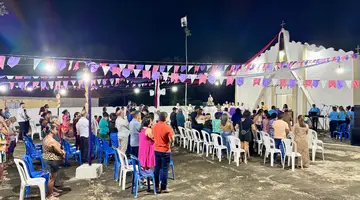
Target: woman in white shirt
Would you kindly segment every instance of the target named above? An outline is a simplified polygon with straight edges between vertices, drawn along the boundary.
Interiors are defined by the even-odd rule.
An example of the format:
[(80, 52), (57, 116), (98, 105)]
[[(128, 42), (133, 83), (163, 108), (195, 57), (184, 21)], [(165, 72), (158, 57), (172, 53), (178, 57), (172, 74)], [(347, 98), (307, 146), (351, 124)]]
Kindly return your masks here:
[(119, 147), (118, 147), (122, 152), (126, 152), (127, 147), (128, 143), (128, 139), (130, 132), (129, 127), (129, 123), (126, 116), (125, 115), (125, 111), (123, 110), (119, 110), (117, 114), (117, 118), (115, 122), (115, 125), (118, 131), (118, 141)]

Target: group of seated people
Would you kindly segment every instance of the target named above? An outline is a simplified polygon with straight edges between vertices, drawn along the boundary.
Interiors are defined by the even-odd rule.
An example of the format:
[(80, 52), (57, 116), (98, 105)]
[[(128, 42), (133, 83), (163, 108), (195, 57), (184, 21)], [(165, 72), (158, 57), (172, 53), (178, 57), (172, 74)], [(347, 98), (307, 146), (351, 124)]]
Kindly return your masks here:
[(330, 112), (329, 117), (330, 123), (329, 121), (330, 132), (330, 136), (331, 138), (335, 138), (336, 136), (335, 131), (339, 129), (340, 129), (340, 127), (344, 126), (345, 132), (348, 134), (350, 139), (350, 130), (354, 125), (354, 107), (348, 106), (346, 107), (346, 111), (343, 106), (338, 106), (340, 107), (334, 106), (332, 108), (332, 112)]

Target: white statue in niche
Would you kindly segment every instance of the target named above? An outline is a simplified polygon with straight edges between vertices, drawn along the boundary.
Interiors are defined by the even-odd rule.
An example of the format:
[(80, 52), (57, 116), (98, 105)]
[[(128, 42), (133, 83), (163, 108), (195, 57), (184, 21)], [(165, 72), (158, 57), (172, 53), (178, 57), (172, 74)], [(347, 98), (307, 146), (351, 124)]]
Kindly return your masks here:
[(211, 93), (208, 98), (207, 106), (214, 106), (213, 97), (212, 98)]

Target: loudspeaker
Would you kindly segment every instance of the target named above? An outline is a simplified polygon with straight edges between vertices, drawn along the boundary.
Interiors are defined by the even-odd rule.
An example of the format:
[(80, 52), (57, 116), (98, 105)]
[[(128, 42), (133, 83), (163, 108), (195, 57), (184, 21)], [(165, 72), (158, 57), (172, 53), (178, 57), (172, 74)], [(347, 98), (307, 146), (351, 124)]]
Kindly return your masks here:
[(354, 108), (354, 127), (356, 127), (360, 128), (360, 105), (355, 105)]
[(351, 129), (351, 145), (355, 145), (360, 146), (360, 127), (355, 127)]

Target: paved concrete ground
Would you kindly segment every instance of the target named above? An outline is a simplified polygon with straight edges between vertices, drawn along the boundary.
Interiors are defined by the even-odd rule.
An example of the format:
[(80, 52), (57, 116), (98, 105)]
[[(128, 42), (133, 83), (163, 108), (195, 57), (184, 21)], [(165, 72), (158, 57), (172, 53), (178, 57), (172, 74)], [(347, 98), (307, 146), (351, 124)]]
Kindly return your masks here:
[[(293, 199), (302, 200), (324, 199), (329, 200), (345, 200), (360, 199), (360, 148), (333, 141), (328, 138), (324, 138), (325, 142), (330, 143), (325, 145), (325, 161), (321, 161), (321, 154), (317, 154), (317, 161), (312, 163), (309, 169), (296, 169), (294, 173), (289, 169), (283, 169), (279, 166), (271, 168), (269, 163), (263, 164), (263, 157), (252, 157), (247, 165), (242, 164), (238, 167), (233, 163), (229, 165), (226, 159), (220, 163), (216, 160), (195, 154), (182, 148), (175, 147), (173, 151), (173, 159), (175, 163), (176, 180), (169, 180), (169, 186), (174, 192), (167, 194), (159, 194), (155, 196), (151, 193), (147, 193), (145, 189), (141, 189), (138, 198), (143, 199), (169, 199), (174, 200), (225, 199), (289, 200)], [(130, 185), (131, 177), (128, 176), (127, 190), (121, 191), (117, 182), (113, 180), (113, 165), (106, 167), (102, 176), (96, 180), (74, 180), (76, 163), (72, 163), (71, 167), (61, 169), (58, 184), (65, 188), (65, 192), (59, 199), (97, 200), (118, 199), (134, 199), (130, 192)], [(20, 181), (15, 166), (8, 169), (10, 181), (1, 183), (0, 190), (0, 199), (18, 199)], [(32, 189), (31, 199), (39, 199), (38, 189)], [(23, 145), (19, 144), (15, 155), (21, 155), (24, 151)]]

